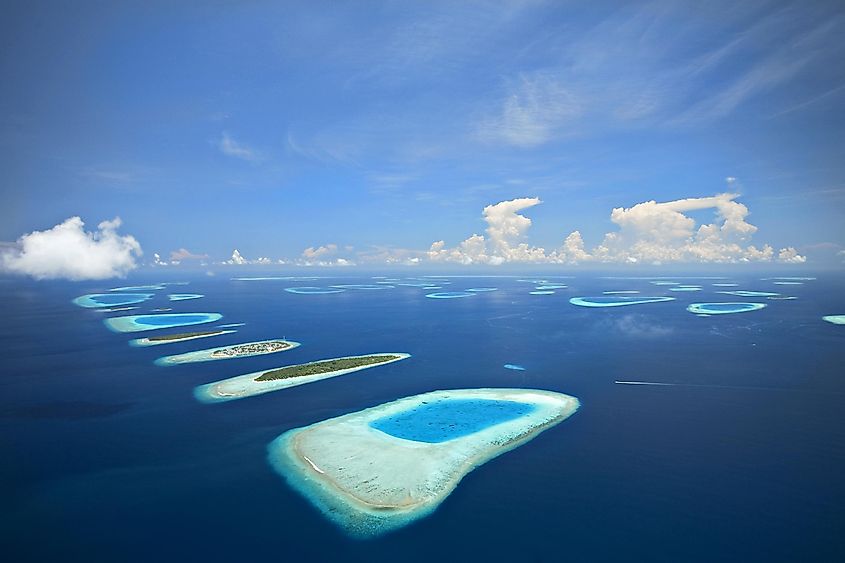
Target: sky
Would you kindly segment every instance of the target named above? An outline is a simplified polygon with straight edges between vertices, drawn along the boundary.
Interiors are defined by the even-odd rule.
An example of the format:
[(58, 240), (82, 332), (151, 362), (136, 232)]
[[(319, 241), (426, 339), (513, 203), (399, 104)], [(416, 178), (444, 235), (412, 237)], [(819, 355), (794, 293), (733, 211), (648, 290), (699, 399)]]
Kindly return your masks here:
[(5, 2), (0, 33), (0, 269), (38, 277), (98, 278), (122, 275), (136, 267), (258, 263), (335, 266), (455, 264), (463, 266), (771, 263), (784, 266), (843, 267), (845, 258), (845, 6), (840, 2), (680, 2), (451, 1), (355, 2)]

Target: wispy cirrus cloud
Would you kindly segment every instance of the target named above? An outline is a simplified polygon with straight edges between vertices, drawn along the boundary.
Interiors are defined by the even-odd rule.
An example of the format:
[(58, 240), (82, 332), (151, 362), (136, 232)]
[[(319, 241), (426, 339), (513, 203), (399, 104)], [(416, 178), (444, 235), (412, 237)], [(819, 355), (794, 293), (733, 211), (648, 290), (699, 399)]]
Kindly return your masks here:
[(257, 162), (263, 159), (260, 153), (253, 148), (241, 142), (236, 141), (229, 133), (223, 132), (218, 140), (216, 144), (221, 153), (227, 156), (251, 162)]

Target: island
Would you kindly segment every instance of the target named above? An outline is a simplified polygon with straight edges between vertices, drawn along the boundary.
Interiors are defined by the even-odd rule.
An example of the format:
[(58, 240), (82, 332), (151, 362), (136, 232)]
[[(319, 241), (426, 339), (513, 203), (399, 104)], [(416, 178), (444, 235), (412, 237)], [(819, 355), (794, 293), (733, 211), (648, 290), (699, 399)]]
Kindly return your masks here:
[(105, 319), (104, 323), (111, 331), (123, 333), (144, 331), (201, 324), (217, 321), (223, 317), (220, 313), (174, 313), (139, 315), (124, 316)]
[(431, 392), (408, 397), (285, 432), (268, 445), (268, 459), (272, 467), (296, 490), (349, 535), (358, 538), (371, 538), (405, 526), (432, 513), (453, 491), (465, 475), (488, 461), (529, 441), (544, 431), (560, 423), (577, 411), (580, 402), (574, 397), (550, 391), (523, 389), (466, 389)]
[(239, 399), (339, 376), (357, 371), (387, 364), (409, 358), (411, 354), (403, 353), (380, 353), (373, 354), (335, 358), (250, 373), (199, 386), (194, 391), (195, 398), (201, 402), (210, 403)]
[(571, 304), (583, 307), (599, 308), (604, 307), (614, 307), (650, 303), (666, 302), (675, 300), (675, 297), (651, 297), (639, 296), (617, 295), (604, 295), (606, 296), (588, 297), (574, 297), (569, 300)]
[(127, 286), (109, 289), (110, 292), (142, 291), (156, 291), (165, 289), (166, 284), (160, 284), (141, 285), (135, 286)]
[(83, 295), (76, 298), (72, 301), (75, 305), (86, 308), (115, 307), (126, 305), (130, 305), (143, 302), (152, 298), (154, 294), (144, 293), (108, 293), (106, 294), (99, 293)]
[(822, 317), (824, 321), (837, 325), (845, 325), (845, 315), (830, 315)]
[(181, 333), (165, 335), (152, 336), (131, 340), (129, 344), (136, 347), (141, 347), (173, 343), (228, 334), (237, 332), (233, 330), (216, 330), (214, 331), (202, 331)]
[(168, 366), (181, 364), (216, 360), (240, 358), (282, 352), (300, 346), (300, 343), (281, 339), (251, 342), (190, 352), (176, 355), (165, 356), (155, 360), (155, 364), (161, 366)]
[(764, 308), (768, 305), (761, 303), (733, 302), (724, 302), (720, 303), (692, 303), (687, 307), (687, 311), (697, 314), (717, 315), (724, 314), (729, 314), (747, 312), (759, 310)]

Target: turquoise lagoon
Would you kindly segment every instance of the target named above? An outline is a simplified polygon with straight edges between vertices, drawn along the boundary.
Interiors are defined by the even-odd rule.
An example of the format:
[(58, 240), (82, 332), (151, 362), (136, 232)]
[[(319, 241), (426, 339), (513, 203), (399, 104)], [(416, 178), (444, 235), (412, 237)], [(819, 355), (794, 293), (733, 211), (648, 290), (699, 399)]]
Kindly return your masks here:
[(197, 313), (157, 314), (124, 316), (105, 319), (104, 324), (111, 330), (115, 332), (135, 332), (202, 324), (217, 321), (223, 317), (220, 313)]
[(111, 307), (140, 303), (148, 300), (152, 298), (154, 294), (142, 293), (109, 293), (105, 294), (100, 293), (96, 294), (88, 294), (75, 298), (72, 302), (78, 306), (88, 308)]
[(731, 303), (695, 303), (691, 304), (686, 308), (689, 312), (697, 314), (706, 314), (711, 315), (728, 314), (755, 311), (765, 308), (766, 304), (761, 303), (733, 302)]
[(478, 432), (488, 427), (521, 417), (536, 410), (535, 405), (513, 401), (482, 399), (453, 399), (431, 403), (425, 403), (408, 410), (371, 421), (371, 427), (397, 438), (419, 442), (440, 443)]

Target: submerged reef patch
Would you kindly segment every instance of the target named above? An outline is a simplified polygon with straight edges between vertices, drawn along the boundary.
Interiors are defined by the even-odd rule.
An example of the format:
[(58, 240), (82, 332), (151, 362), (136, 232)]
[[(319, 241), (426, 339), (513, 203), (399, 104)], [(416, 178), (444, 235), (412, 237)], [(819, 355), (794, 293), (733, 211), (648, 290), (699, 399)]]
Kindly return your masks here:
[(205, 296), (202, 294), (169, 294), (168, 297), (170, 301), (177, 301), (190, 300), (202, 298)]
[(822, 317), (824, 321), (837, 325), (845, 325), (845, 315), (830, 315)]
[(505, 364), (502, 366), (506, 369), (520, 371), (524, 371), (527, 369), (526, 368), (520, 365), (514, 364)]
[(304, 286), (302, 287), (292, 287), (283, 289), (287, 292), (297, 294), (331, 294), (344, 292), (345, 289), (337, 287), (332, 287), (328, 288)]
[(432, 513), (455, 488), (466, 474), (490, 460), (529, 441), (542, 432), (563, 421), (578, 409), (579, 403), (575, 397), (549, 391), (522, 389), (467, 389), (434, 392), (408, 397), (286, 432), (268, 445), (268, 459), (273, 468), (327, 517), (353, 537), (366, 538), (378, 536), (411, 523)]
[(719, 291), (718, 293), (729, 295), (733, 295), (747, 297), (769, 297), (781, 295), (779, 293), (771, 292), (754, 291), (738, 290), (733, 290), (731, 291)]

